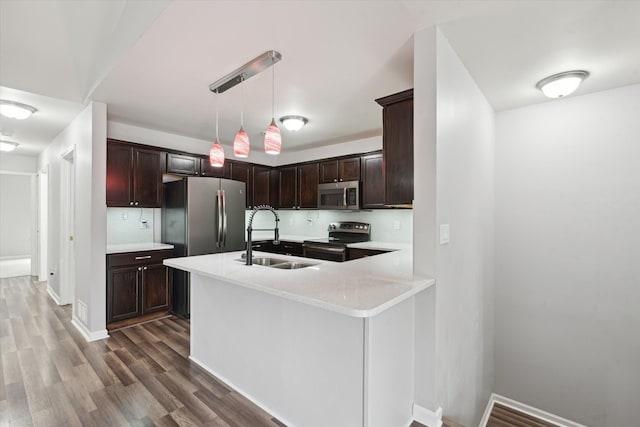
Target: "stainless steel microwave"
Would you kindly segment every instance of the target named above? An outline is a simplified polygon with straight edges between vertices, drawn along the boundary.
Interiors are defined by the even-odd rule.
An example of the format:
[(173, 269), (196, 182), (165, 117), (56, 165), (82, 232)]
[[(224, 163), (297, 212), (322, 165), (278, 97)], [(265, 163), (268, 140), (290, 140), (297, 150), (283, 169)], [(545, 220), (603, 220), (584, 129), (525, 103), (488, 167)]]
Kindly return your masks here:
[(355, 210), (359, 209), (359, 181), (347, 181), (345, 182), (339, 182), (323, 184), (319, 184), (318, 189), (318, 208), (323, 209), (336, 209)]

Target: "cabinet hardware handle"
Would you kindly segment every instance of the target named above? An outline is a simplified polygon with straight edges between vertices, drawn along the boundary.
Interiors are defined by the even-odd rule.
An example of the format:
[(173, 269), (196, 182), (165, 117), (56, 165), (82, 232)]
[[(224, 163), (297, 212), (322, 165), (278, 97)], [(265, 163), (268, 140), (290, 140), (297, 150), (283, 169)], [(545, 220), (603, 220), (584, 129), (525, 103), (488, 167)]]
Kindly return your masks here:
[(198, 175), (200, 173), (196, 172), (195, 171), (195, 175)]
[(131, 207), (134, 203), (135, 202), (130, 202), (129, 204)]
[(146, 266), (142, 268), (144, 269), (142, 270), (147, 270), (148, 267)]
[(151, 257), (151, 255), (147, 255), (149, 256), (137, 256), (136, 255), (135, 260), (150, 259)]
[(139, 203), (140, 202), (135, 202), (136, 207)]
[(138, 267), (137, 271), (138, 269), (138, 271), (142, 271), (142, 267)]

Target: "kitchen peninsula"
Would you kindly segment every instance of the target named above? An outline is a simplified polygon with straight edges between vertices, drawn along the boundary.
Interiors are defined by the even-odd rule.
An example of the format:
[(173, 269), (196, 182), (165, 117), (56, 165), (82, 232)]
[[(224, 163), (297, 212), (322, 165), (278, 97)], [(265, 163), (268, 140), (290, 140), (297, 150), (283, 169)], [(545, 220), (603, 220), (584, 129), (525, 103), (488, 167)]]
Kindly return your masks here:
[[(165, 265), (191, 272), (191, 359), (291, 427), (300, 426), (401, 426), (410, 424), (413, 399), (414, 295), (435, 284), (433, 278), (413, 276), (411, 246), (392, 252), (342, 263), (276, 255), (280, 259), (314, 264), (309, 267), (293, 270), (258, 265), (246, 266), (240, 259), (243, 251), (164, 260)], [(254, 251), (254, 257), (271, 257), (275, 255)]]

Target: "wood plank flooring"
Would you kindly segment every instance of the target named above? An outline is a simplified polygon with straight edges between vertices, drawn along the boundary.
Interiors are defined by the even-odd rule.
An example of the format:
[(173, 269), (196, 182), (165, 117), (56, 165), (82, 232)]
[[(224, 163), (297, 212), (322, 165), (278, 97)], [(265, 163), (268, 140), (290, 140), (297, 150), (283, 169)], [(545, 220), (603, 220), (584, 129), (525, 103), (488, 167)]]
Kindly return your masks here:
[(70, 307), (58, 307), (47, 295), (45, 282), (36, 282), (26, 276), (0, 280), (0, 426), (228, 426), (275, 427), (284, 425), (187, 359), (189, 348), (189, 321), (171, 317), (112, 332), (109, 339), (87, 343), (70, 323)]
[(556, 424), (550, 423), (512, 408), (502, 405), (498, 403), (494, 403), (489, 419), (487, 423), (487, 427), (558, 427)]

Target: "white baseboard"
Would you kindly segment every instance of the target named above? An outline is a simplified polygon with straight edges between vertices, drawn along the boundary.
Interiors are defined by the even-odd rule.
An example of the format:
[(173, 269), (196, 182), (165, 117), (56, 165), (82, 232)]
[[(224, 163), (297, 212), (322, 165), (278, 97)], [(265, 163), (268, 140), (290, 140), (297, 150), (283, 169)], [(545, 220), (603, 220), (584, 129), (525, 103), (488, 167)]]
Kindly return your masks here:
[(442, 408), (438, 407), (435, 412), (430, 410), (413, 403), (413, 419), (418, 422), (428, 427), (441, 427), (443, 423), (442, 422)]
[(524, 413), (561, 427), (586, 427), (586, 426), (539, 409), (494, 393), (491, 396), (479, 427), (486, 427), (489, 417), (495, 402), (514, 409)]
[(110, 338), (106, 329), (97, 331), (90, 331), (74, 314), (71, 321), (72, 325), (80, 332), (87, 342), (91, 342), (103, 339)]
[(250, 401), (255, 405), (259, 407), (277, 419), (284, 424), (289, 427), (295, 427), (295, 424), (292, 423), (279, 415), (270, 408), (263, 404), (257, 400), (251, 395), (247, 393), (223, 376), (222, 376), (212, 369), (197, 359), (190, 355), (189, 359), (202, 368), (237, 392), (246, 398)]
[(60, 298), (55, 292), (48, 284), (47, 286), (47, 291), (49, 295), (57, 305), (61, 305)]

